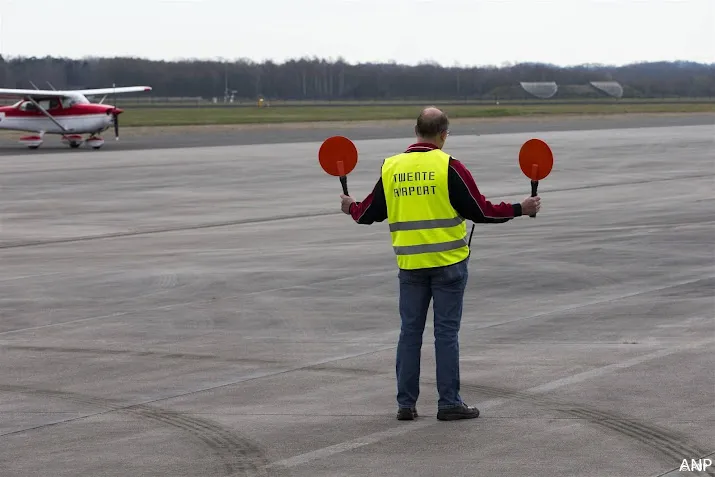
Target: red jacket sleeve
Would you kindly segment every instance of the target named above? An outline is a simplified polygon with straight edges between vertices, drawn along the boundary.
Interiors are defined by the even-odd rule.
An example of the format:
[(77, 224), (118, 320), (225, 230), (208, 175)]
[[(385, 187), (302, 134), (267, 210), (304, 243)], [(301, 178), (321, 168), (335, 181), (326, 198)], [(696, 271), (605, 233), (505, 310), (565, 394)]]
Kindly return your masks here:
[(470, 172), (461, 162), (452, 158), (450, 162), (449, 179), (449, 189), (450, 199), (454, 208), (463, 217), (476, 223), (502, 223), (522, 215), (521, 204), (502, 202), (494, 205), (481, 194)]

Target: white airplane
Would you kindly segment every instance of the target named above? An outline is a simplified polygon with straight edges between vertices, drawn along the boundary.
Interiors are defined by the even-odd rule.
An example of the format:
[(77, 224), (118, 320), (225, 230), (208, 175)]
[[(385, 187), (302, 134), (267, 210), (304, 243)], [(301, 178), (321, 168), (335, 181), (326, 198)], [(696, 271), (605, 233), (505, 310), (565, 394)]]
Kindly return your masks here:
[[(118, 115), (124, 111), (112, 105), (102, 104), (108, 95), (135, 92), (152, 91), (150, 86), (131, 86), (94, 89), (61, 91), (53, 90), (10, 89), (0, 88), (0, 98), (19, 98), (18, 102), (10, 106), (0, 107), (0, 129), (31, 132), (35, 134), (22, 137), (18, 142), (32, 149), (36, 149), (43, 143), (45, 134), (62, 134), (62, 142), (75, 149), (85, 143), (94, 149), (98, 149), (105, 143), (100, 134), (114, 125), (116, 141), (118, 139)], [(86, 96), (105, 95), (99, 103), (91, 103)], [(84, 139), (82, 134), (89, 134), (88, 138)]]

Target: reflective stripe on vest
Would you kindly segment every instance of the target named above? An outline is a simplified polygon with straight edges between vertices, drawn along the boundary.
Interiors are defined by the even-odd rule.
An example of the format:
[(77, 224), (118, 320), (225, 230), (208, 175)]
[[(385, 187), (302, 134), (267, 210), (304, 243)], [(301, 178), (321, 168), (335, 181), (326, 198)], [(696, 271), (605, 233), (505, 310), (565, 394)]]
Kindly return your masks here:
[(397, 255), (411, 255), (432, 252), (444, 252), (458, 249), (467, 245), (467, 241), (466, 238), (450, 242), (446, 242), (434, 244), (429, 244), (393, 247)]
[(403, 222), (397, 222), (389, 224), (389, 228), (391, 232), (398, 231), (438, 228), (449, 227), (459, 225), (465, 220), (459, 216), (449, 219), (444, 219), (422, 220)]
[(459, 262), (468, 257), (467, 234), (465, 221), (454, 209), (450, 202), (448, 186), (449, 162), (450, 156), (438, 149), (432, 151), (403, 153), (386, 159), (382, 167), (382, 178), (388, 212), (388, 222), (398, 266), (405, 269), (429, 268), (448, 265)]

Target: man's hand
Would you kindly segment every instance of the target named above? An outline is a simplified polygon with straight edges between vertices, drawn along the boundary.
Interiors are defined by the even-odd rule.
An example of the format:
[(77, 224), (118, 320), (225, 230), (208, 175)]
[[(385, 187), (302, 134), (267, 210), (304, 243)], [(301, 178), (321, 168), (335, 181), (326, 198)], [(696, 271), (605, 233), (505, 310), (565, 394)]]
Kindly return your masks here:
[(351, 197), (347, 195), (342, 194), (340, 195), (341, 199), (341, 209), (345, 214), (350, 215), (350, 205), (356, 201)]
[(540, 197), (529, 197), (524, 200), (521, 204), (522, 208), (522, 214), (525, 216), (533, 215), (537, 213), (540, 209), (541, 205), (540, 204)]

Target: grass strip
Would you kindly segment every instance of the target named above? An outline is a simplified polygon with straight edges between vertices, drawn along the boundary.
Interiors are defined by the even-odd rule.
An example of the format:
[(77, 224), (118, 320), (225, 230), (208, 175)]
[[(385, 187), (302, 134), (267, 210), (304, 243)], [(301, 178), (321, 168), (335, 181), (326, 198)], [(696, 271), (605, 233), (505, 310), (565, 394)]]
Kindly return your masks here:
[[(284, 106), (259, 108), (205, 107), (161, 107), (126, 109), (120, 120), (122, 126), (159, 126), (259, 124), (334, 121), (396, 120), (416, 118), (423, 106), (414, 105), (376, 106), (364, 106), (333, 106), (319, 107)], [(452, 119), (465, 118), (489, 118), (543, 116), (557, 115), (566, 116), (647, 113), (702, 113), (715, 112), (715, 103), (664, 103), (620, 104), (616, 103), (600, 104), (578, 104), (510, 105), (446, 105), (442, 107)]]

